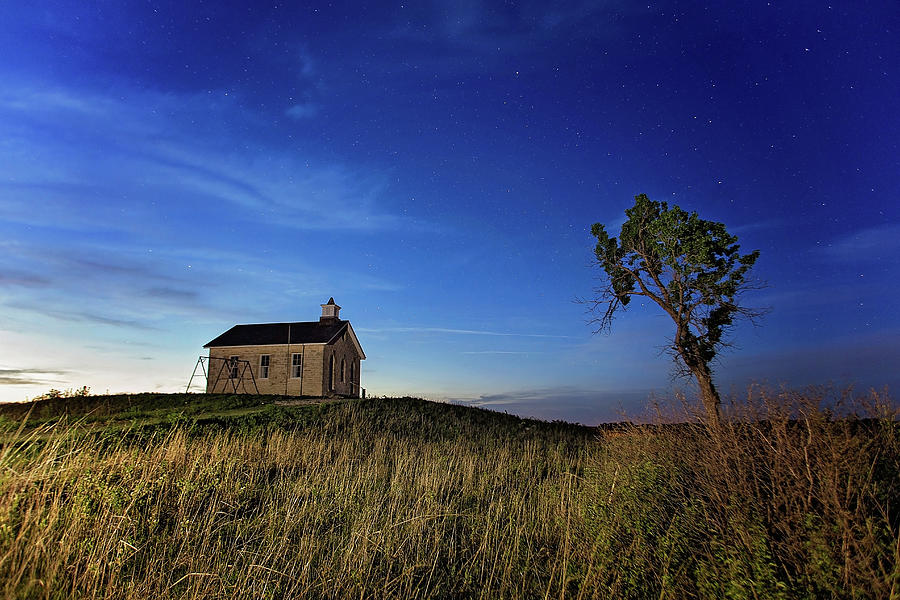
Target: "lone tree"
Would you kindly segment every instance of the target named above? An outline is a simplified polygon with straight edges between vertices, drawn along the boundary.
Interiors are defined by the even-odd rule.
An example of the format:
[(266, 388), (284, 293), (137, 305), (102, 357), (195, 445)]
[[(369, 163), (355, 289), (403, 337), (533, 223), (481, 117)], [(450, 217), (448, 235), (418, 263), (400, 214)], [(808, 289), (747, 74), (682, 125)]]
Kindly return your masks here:
[(741, 256), (736, 236), (729, 234), (723, 224), (701, 219), (694, 213), (688, 213), (677, 206), (671, 208), (664, 202), (654, 202), (643, 194), (635, 197), (635, 205), (625, 211), (628, 219), (623, 225), (618, 239), (609, 235), (601, 223), (594, 224), (590, 232), (598, 239), (595, 251), (597, 263), (605, 272), (606, 285), (596, 290), (596, 296), (586, 302), (597, 316), (592, 322), (598, 326), (597, 331), (609, 331), (616, 312), (626, 308), (633, 296), (647, 297), (661, 307), (675, 323), (675, 334), (668, 347), (675, 360), (679, 374), (694, 376), (710, 423), (718, 425), (720, 398), (713, 381), (711, 363), (726, 342), (722, 338), (739, 316), (752, 319), (763, 313), (738, 304), (741, 292), (751, 287), (746, 276), (760, 254), (757, 250)]

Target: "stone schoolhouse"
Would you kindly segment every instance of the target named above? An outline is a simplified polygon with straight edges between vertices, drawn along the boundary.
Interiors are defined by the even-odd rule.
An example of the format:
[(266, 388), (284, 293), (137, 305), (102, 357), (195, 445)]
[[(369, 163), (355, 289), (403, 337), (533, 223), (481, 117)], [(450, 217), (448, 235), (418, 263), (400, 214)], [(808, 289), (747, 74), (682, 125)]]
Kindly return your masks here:
[(360, 381), (360, 365), (366, 357), (350, 322), (339, 318), (340, 308), (331, 297), (326, 304), (322, 304), (322, 314), (319, 321), (236, 325), (203, 346), (209, 349), (209, 371), (207, 375), (207, 393), (226, 393), (236, 388), (253, 391), (253, 379), (260, 394), (274, 394), (323, 397), (330, 396), (359, 397), (361, 392)]

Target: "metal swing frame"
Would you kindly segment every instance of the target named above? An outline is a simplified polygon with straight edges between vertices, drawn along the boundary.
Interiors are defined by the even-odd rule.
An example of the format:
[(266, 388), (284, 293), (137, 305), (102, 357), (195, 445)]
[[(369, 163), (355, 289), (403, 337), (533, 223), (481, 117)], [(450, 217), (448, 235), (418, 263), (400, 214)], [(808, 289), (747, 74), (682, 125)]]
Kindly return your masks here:
[[(215, 392), (224, 372), (228, 368), (228, 375), (225, 379), (226, 384), (223, 392), (227, 392), (229, 381), (233, 393), (238, 393), (239, 385), (244, 394), (251, 393), (260, 394), (253, 370), (248, 360), (217, 357), (199, 356), (186, 389), (187, 394), (199, 367), (207, 384), (206, 389), (210, 389), (209, 385), (210, 375), (217, 360), (221, 362), (221, 366), (217, 370), (216, 377), (211, 389)], [(244, 375), (249, 371), (249, 380), (252, 384), (254, 391), (248, 391), (247, 380)], [(230, 377), (234, 372), (234, 367), (240, 367), (236, 377)]]

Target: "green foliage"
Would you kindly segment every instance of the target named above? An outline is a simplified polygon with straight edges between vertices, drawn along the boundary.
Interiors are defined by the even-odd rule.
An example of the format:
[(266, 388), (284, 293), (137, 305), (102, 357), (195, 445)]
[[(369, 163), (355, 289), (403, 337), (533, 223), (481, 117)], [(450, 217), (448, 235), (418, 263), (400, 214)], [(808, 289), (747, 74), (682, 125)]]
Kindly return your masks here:
[(82, 386), (84, 387), (73, 389), (60, 390), (53, 388), (46, 393), (36, 397), (32, 400), (41, 400), (90, 396), (90, 388), (87, 386)]
[(688, 213), (677, 206), (670, 208), (667, 203), (651, 201), (645, 194), (635, 196), (635, 205), (625, 211), (629, 219), (623, 224), (619, 240), (609, 235), (601, 223), (592, 225), (591, 232), (597, 239), (595, 256), (611, 282), (612, 300), (616, 305), (627, 306), (632, 296), (646, 296), (661, 306), (676, 322), (683, 337), (682, 345), (696, 344), (699, 360), (708, 363), (714, 356), (724, 333), (740, 310), (736, 297), (745, 286), (748, 272), (759, 256), (758, 250), (741, 256), (736, 237), (728, 233), (723, 224), (700, 219), (696, 213)]

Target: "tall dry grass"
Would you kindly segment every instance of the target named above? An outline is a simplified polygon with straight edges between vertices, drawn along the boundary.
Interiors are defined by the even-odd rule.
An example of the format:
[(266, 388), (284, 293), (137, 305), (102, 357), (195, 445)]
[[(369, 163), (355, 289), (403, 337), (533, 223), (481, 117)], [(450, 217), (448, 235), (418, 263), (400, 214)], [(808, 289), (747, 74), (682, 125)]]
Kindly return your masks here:
[(682, 414), (679, 424), (630, 427), (591, 437), (529, 427), (503, 432), (487, 426), (469, 426), (445, 438), (418, 435), (417, 417), (374, 421), (362, 402), (347, 404), (313, 428), (265, 427), (243, 431), (176, 428), (150, 435), (92, 433), (76, 425), (37, 430), (5, 445), (0, 456), (0, 594), (12, 598), (644, 598), (896, 597), (900, 593), (898, 517), (900, 454), (896, 409), (878, 395), (848, 400), (839, 419), (817, 396), (757, 393), (730, 408), (724, 429), (712, 432)]
[(777, 392), (752, 387), (745, 398), (726, 403), (722, 428), (714, 431), (701, 423), (702, 408), (684, 406), (659, 412), (656, 420), (670, 424), (636, 427), (605, 442), (597, 469), (595, 506), (599, 513), (598, 554), (618, 557), (620, 567), (607, 572), (606, 583), (613, 596), (642, 597), (768, 598), (899, 598), (900, 592), (900, 436), (897, 407), (885, 395), (873, 391), (863, 397), (819, 389)]

